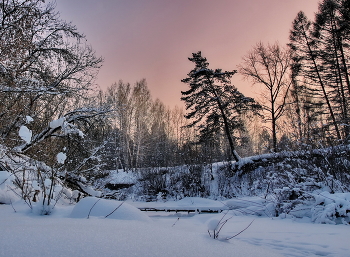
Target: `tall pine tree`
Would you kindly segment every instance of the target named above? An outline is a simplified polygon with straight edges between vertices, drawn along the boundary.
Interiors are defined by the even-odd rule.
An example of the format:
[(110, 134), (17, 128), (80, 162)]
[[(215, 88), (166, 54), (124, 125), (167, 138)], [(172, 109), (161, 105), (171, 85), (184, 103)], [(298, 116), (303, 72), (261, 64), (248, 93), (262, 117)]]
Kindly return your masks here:
[(213, 134), (223, 129), (229, 144), (231, 150), (232, 156), (235, 161), (239, 161), (240, 157), (235, 149), (235, 141), (234, 132), (244, 128), (244, 123), (240, 115), (249, 111), (257, 112), (260, 107), (252, 98), (246, 97), (241, 93), (231, 84), (230, 79), (237, 71), (223, 71), (220, 69), (213, 70), (208, 68), (209, 64), (206, 58), (202, 56), (200, 51), (192, 54), (189, 60), (195, 64), (195, 67), (182, 82), (190, 86), (189, 90), (180, 92), (184, 95), (180, 98), (186, 103), (186, 110), (189, 111), (185, 117), (193, 121), (187, 126), (191, 127), (195, 126), (198, 128), (201, 135)]
[(334, 128), (337, 140), (341, 140), (341, 136), (334, 109), (327, 88), (327, 83), (323, 74), (324, 67), (322, 65), (322, 60), (319, 59), (320, 54), (319, 41), (315, 39), (314, 35), (312, 32), (312, 23), (307, 18), (303, 12), (299, 12), (293, 23), (293, 27), (290, 33), (290, 46), (293, 52), (293, 70), (296, 77), (300, 76), (309, 81), (309, 87), (313, 89), (313, 97), (324, 101), (325, 108), (325, 114), (329, 117)]

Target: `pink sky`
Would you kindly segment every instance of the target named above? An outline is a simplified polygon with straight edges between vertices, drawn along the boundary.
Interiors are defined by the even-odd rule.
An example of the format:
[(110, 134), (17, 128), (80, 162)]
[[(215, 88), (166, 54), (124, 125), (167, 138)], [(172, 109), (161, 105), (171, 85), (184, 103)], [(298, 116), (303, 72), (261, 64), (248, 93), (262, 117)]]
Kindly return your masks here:
[[(104, 89), (121, 79), (132, 84), (146, 77), (153, 98), (160, 98), (167, 106), (183, 105), (180, 101), (181, 90), (186, 90), (188, 86), (180, 82), (194, 66), (187, 59), (193, 52), (202, 51), (202, 55), (207, 57), (211, 68), (221, 68), (225, 70), (233, 70), (240, 63), (242, 58), (257, 42), (270, 43), (277, 41), (283, 44), (287, 43), (292, 21), (300, 10), (304, 11), (309, 18), (313, 20), (318, 4), (318, 0), (206, 0), (57, 0), (57, 9), (61, 14), (62, 18), (73, 23), (87, 36), (88, 42), (105, 61), (97, 79), (98, 86)], [(255, 88), (241, 79), (239, 75), (235, 75), (231, 81), (244, 93), (254, 97)]]

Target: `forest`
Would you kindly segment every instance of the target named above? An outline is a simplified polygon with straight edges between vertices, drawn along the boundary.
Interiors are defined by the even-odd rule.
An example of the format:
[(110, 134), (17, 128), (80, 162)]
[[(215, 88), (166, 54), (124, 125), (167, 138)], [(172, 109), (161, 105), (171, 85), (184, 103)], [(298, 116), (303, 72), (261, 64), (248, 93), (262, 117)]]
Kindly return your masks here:
[[(153, 99), (145, 77), (133, 84), (120, 80), (103, 90), (96, 88), (95, 80), (103, 61), (73, 24), (61, 19), (55, 8), (55, 4), (39, 0), (2, 0), (0, 4), (0, 169), (11, 177), (11, 183), (5, 186), (7, 177), (0, 182), (1, 190), (24, 200), (31, 209), (36, 202), (42, 203), (42, 214), (50, 214), (59, 199), (63, 197), (75, 202), (87, 195), (124, 201), (129, 198), (144, 201), (179, 200), (185, 197), (201, 197), (213, 199), (226, 199), (241, 196), (261, 196), (275, 200), (274, 215), (289, 213), (300, 205), (315, 198), (312, 192), (325, 190), (332, 194), (349, 192), (350, 188), (350, 0), (322, 0), (314, 17), (308, 18), (301, 10), (292, 21), (289, 44), (257, 42), (239, 63), (232, 63), (233, 70), (225, 71), (218, 67), (212, 67), (200, 49), (183, 62), (191, 62), (193, 69), (183, 76), (182, 82), (187, 85), (187, 90), (181, 92), (184, 107), (167, 107), (160, 99)], [(231, 81), (231, 77), (242, 74), (261, 94), (256, 99), (243, 95)], [(343, 206), (335, 207), (332, 220), (343, 216), (349, 222), (350, 204), (344, 212)], [(0, 202), (9, 204), (10, 198), (1, 193)], [(126, 180), (118, 179), (122, 173)]]

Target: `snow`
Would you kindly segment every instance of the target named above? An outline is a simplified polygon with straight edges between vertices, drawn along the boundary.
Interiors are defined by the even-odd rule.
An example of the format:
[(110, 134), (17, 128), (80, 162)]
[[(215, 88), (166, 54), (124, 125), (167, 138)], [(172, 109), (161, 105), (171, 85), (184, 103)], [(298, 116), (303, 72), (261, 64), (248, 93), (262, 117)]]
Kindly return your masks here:
[(61, 117), (61, 118), (54, 120), (49, 123), (49, 127), (54, 130), (58, 128), (61, 128), (62, 132), (66, 135), (71, 134), (77, 134), (82, 138), (84, 138), (84, 133), (80, 130), (79, 130), (77, 126), (68, 122), (65, 117)]
[(32, 182), (32, 186), (33, 190), (38, 191), (39, 190), (40, 192), (41, 189), (39, 185), (38, 181), (34, 180)]
[(231, 199), (226, 201), (225, 204), (229, 209), (233, 210), (234, 213), (251, 214), (262, 216), (274, 217), (274, 213), (273, 212), (274, 208), (274, 204), (262, 198), (258, 197), (241, 197), (243, 198)]
[[(311, 211), (311, 217), (313, 222), (318, 223), (336, 224), (340, 223), (349, 224), (350, 220), (350, 193), (339, 193), (331, 194), (328, 192), (323, 192), (315, 196), (316, 202)], [(338, 216), (335, 220), (334, 216)]]
[(60, 125), (62, 128), (62, 130), (65, 135), (72, 134), (76, 134), (80, 136), (82, 138), (84, 138), (84, 134), (80, 129), (79, 130), (77, 126), (68, 122), (65, 122), (65, 121)]
[(8, 179), (9, 181), (12, 176), (12, 174), (6, 171), (0, 171), (0, 187), (3, 187), (6, 181), (7, 181)]
[(26, 120), (25, 118), (26, 124), (29, 124), (35, 120), (30, 116), (26, 116)]
[(10, 173), (6, 171), (0, 171), (0, 203), (5, 203), (9, 204), (14, 201), (18, 199), (14, 192), (12, 192), (9, 188), (12, 184), (11, 182), (14, 178), (14, 176)]
[(45, 179), (44, 183), (45, 187), (50, 187), (52, 182), (51, 179)]
[[(87, 193), (91, 196), (98, 197), (100, 197), (102, 193), (100, 192), (102, 191), (98, 191), (94, 190), (91, 186), (85, 186), (81, 184), (80, 185), (84, 190)], [(81, 181), (82, 180), (85, 179), (86, 181), (86, 179), (82, 177)]]
[[(14, 204), (15, 213), (11, 205), (0, 205), (0, 222), (1, 226), (0, 239), (0, 256), (79, 256), (153, 256), (248, 256), (327, 256), (342, 257), (349, 256), (350, 247), (348, 243), (349, 226), (341, 225), (317, 224), (311, 223), (309, 219), (287, 219), (252, 216), (248, 215), (232, 216), (231, 212), (226, 214), (225, 219), (230, 218), (220, 232), (219, 239), (235, 235), (244, 229), (254, 219), (254, 223), (245, 231), (231, 240), (215, 240), (209, 237), (207, 230), (215, 228), (215, 222), (220, 221), (225, 213), (213, 214), (199, 214), (152, 212), (141, 212), (133, 206), (140, 204), (135, 202), (123, 202), (90, 197), (82, 199), (76, 206), (67, 206), (57, 205), (51, 216), (39, 216), (29, 211), (29, 207), (21, 201)], [(205, 199), (194, 198), (178, 202), (178, 208), (183, 207), (185, 203), (197, 207), (211, 204)], [(113, 214), (104, 218), (114, 210)], [(176, 207), (176, 202), (171, 204)], [(89, 220), (87, 217), (90, 211)]]
[(152, 221), (146, 214), (145, 214), (135, 207), (127, 203), (116, 201), (92, 197), (84, 198), (76, 204), (70, 216), (70, 217), (75, 218), (99, 217), (105, 217), (113, 219), (124, 220)]
[(207, 228), (208, 230), (213, 231), (217, 230), (218, 226), (219, 226), (220, 220), (216, 219), (211, 219), (213, 220), (209, 220), (209, 222), (207, 224)]
[(78, 135), (82, 138), (84, 138), (85, 135), (84, 134), (81, 130), (78, 130)]
[(65, 161), (67, 157), (65, 153), (61, 152), (57, 154), (57, 162), (60, 164), (64, 164)]
[(23, 125), (24, 126), (21, 126), (19, 131), (19, 135), (23, 141), (24, 140), (26, 143), (30, 143), (31, 141), (32, 135), (32, 131), (27, 128), (27, 127)]
[(203, 210), (210, 210), (214, 211), (217, 210), (228, 209), (224, 202), (215, 201), (210, 199), (206, 199), (198, 197), (187, 197), (178, 201), (156, 202), (152, 202), (151, 204), (148, 202), (132, 202), (134, 203), (131, 203), (139, 208), (154, 208), (168, 210), (189, 210), (193, 211), (200, 212)]
[(62, 117), (56, 120), (54, 120), (49, 123), (49, 127), (52, 129), (56, 129), (57, 128), (62, 127), (65, 121), (65, 117)]
[(137, 181), (136, 175), (132, 172), (126, 172), (122, 170), (113, 171), (115, 170), (109, 172), (112, 174), (109, 183), (114, 184), (122, 183), (123, 184), (135, 184)]

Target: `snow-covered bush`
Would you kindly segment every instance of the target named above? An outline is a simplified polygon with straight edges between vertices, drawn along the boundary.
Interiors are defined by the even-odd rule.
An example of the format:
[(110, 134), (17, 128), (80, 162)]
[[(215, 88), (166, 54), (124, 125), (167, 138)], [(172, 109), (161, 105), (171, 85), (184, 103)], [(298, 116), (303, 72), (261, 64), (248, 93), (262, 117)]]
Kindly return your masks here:
[(156, 201), (157, 197), (157, 196), (160, 192), (165, 198), (168, 193), (167, 186), (167, 173), (170, 172), (166, 169), (156, 168), (147, 168), (145, 169), (140, 169), (139, 172), (139, 176), (138, 183), (140, 187), (140, 194), (144, 199), (142, 200), (149, 201)]
[[(68, 174), (64, 168), (65, 154), (61, 152), (57, 154), (56, 164), (53, 168), (44, 163), (28, 157), (28, 156), (12, 151), (4, 146), (0, 145), (0, 155), (2, 163), (6, 166), (8, 171), (1, 171), (0, 188), (1, 202), (8, 203), (19, 198), (23, 199), (32, 210), (39, 214), (46, 215), (50, 214), (58, 201), (64, 201), (69, 203), (76, 202), (83, 194), (95, 196), (100, 196), (100, 193), (89, 186), (85, 178), (79, 176), (72, 178), (72, 174)], [(79, 188), (79, 192), (69, 185), (74, 183)], [(71, 183), (67, 184), (69, 180)]]
[(299, 198), (298, 200), (290, 201), (282, 201), (278, 209), (279, 213), (278, 213), (281, 218), (302, 218), (306, 217), (310, 218), (312, 222), (326, 224), (350, 224), (350, 193), (338, 193), (332, 194), (326, 191), (319, 193), (309, 193), (303, 192), (307, 197), (304, 196), (303, 199)]
[(328, 192), (323, 192), (315, 196), (315, 201), (314, 205), (311, 209), (311, 215), (312, 221), (316, 223), (337, 224), (350, 224), (350, 193), (341, 193), (331, 194)]
[(171, 197), (176, 199), (180, 199), (184, 197), (210, 197), (210, 188), (208, 176), (208, 171), (206, 165), (189, 165), (185, 166), (177, 167), (177, 169), (172, 169), (169, 175), (169, 189)]
[[(35, 201), (43, 204), (43, 214), (48, 214), (51, 207), (62, 194), (64, 189), (74, 184), (79, 190), (93, 192), (84, 182), (73, 180), (82, 174), (95, 176), (101, 166), (98, 159), (99, 145), (103, 145), (103, 140), (99, 134), (109, 122), (107, 117), (111, 111), (107, 103), (95, 100), (97, 96), (93, 96), (94, 86), (93, 82), (102, 62), (102, 58), (97, 57), (91, 46), (82, 43), (85, 38), (74, 25), (63, 20), (55, 9), (55, 5), (44, 1), (30, 0), (26, 1), (3, 1), (0, 8), (1, 15), (7, 14), (0, 29), (4, 44), (0, 44), (1, 61), (0, 120), (1, 143), (0, 148), (0, 161), (6, 163), (7, 170), (14, 176), (12, 189), (32, 208)], [(14, 38), (14, 28), (20, 32)], [(63, 151), (64, 146), (68, 146), (67, 151)]]
[(159, 197), (160, 194), (163, 199), (181, 199), (185, 197), (210, 197), (210, 183), (211, 179), (208, 168), (204, 165), (188, 165), (184, 166), (163, 168), (151, 168), (139, 169), (139, 176), (138, 183), (134, 186), (138, 189), (135, 194), (147, 201), (156, 201)]
[(348, 192), (350, 187), (349, 164), (348, 147), (339, 147), (326, 149), (316, 150), (309, 152), (288, 152), (269, 154), (244, 158), (239, 163), (234, 163), (229, 167), (222, 167), (221, 172), (217, 174), (219, 186), (218, 186), (221, 196), (228, 198), (239, 196), (258, 196), (267, 200), (273, 208), (271, 212), (273, 216), (294, 217), (312, 217), (315, 222), (323, 222), (338, 223), (340, 215), (347, 223), (347, 217), (340, 213), (348, 204), (336, 205), (335, 203), (324, 206), (316, 203), (315, 196), (323, 192), (327, 192), (331, 194), (337, 193)]

